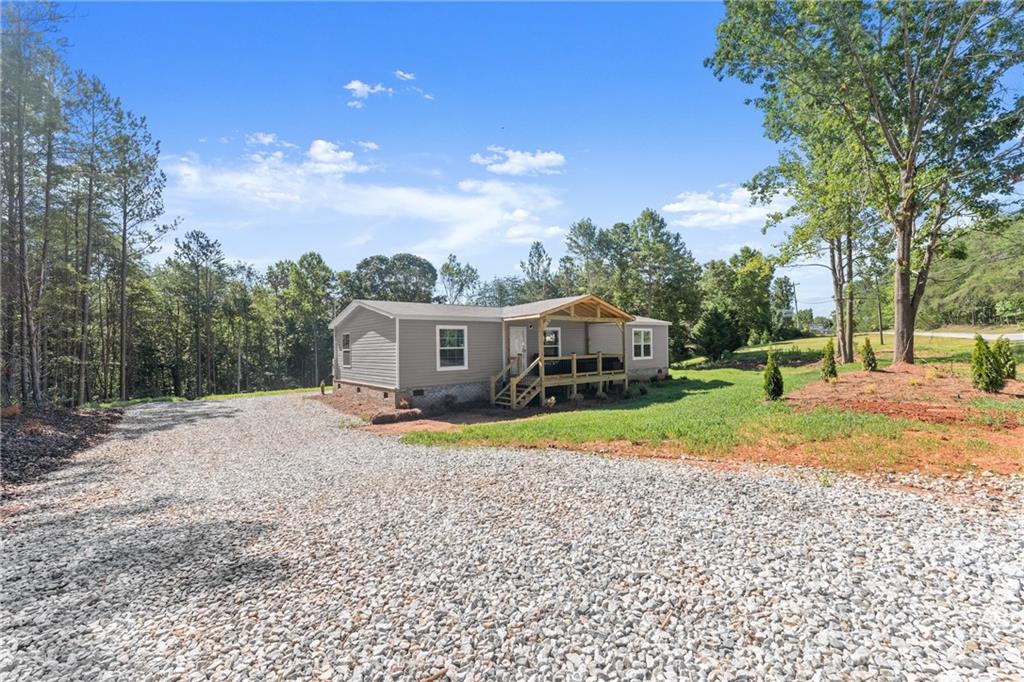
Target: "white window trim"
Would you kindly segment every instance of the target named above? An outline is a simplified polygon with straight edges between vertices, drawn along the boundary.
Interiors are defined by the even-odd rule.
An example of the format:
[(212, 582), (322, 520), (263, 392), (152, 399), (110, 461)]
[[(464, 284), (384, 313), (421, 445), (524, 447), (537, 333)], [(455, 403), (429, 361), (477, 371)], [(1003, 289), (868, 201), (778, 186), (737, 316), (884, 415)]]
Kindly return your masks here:
[[(556, 327), (546, 327), (544, 331), (554, 331), (558, 332), (558, 351), (557, 356), (562, 356), (562, 331), (561, 327)], [(541, 342), (545, 341), (542, 337)], [(547, 357), (552, 357), (550, 356), (544, 356)], [(542, 346), (542, 351), (544, 346)]]
[[(340, 341), (341, 366), (343, 369), (347, 368), (351, 368), (352, 352), (351, 337), (351, 333), (342, 333)], [(345, 349), (344, 341), (345, 337), (349, 337), (349, 344), (348, 349)], [(346, 365), (344, 360), (346, 351), (349, 353), (349, 361)]]
[[(632, 359), (639, 360), (653, 359), (654, 344), (653, 341), (653, 328), (648, 327), (644, 328), (638, 328), (632, 328), (631, 339), (631, 349)], [(636, 355), (635, 352), (637, 344), (635, 341), (635, 334), (638, 332), (647, 332), (650, 336), (650, 355)], [(643, 346), (642, 339), (640, 345), (642, 350)]]
[[(468, 330), (466, 325), (435, 325), (435, 358), (437, 371), (459, 371), (468, 369), (468, 356), (469, 352), (468, 339)], [(462, 330), (463, 334), (463, 364), (460, 366), (448, 366), (442, 367), (440, 357), (441, 346), (440, 345), (440, 332), (442, 329), (451, 330)]]

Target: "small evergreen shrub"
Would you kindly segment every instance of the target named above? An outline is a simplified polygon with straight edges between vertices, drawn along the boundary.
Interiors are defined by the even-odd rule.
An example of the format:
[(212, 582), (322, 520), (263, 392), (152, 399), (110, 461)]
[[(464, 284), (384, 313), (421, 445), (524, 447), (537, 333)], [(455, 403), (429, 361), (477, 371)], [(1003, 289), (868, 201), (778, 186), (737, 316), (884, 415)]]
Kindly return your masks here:
[(825, 380), (837, 379), (837, 372), (835, 360), (835, 347), (833, 339), (830, 338), (825, 345), (822, 354), (821, 378)]
[(777, 400), (783, 395), (784, 387), (782, 375), (777, 363), (774, 350), (769, 350), (767, 358), (767, 363), (764, 372), (764, 388), (765, 396), (770, 400)]
[(877, 360), (869, 339), (865, 337), (861, 352), (863, 369), (867, 371), (872, 372), (877, 370)]
[(976, 335), (974, 348), (972, 353), (971, 364), (972, 383), (975, 388), (988, 392), (997, 392), (1005, 386), (1005, 378), (1003, 374), (1003, 370), (989, 346), (980, 335)]
[(995, 341), (991, 347), (992, 353), (997, 364), (1001, 369), (1002, 376), (1006, 379), (1016, 379), (1016, 360), (1010, 343), (1005, 337), (1001, 337)]

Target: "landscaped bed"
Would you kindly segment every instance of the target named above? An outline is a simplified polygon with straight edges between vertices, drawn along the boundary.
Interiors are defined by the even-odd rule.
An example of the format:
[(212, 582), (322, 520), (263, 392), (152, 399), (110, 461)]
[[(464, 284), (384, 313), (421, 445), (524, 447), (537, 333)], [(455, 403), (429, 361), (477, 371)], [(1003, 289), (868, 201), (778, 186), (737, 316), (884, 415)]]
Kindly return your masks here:
[(836, 384), (820, 381), (817, 359), (823, 338), (788, 344), (781, 356), (788, 399), (774, 403), (763, 399), (761, 370), (766, 349), (751, 349), (716, 367), (697, 365), (673, 370), (674, 381), (650, 386), (647, 395), (620, 403), (586, 410), (537, 415), (523, 418), (418, 430), (416, 422), (403, 429), (405, 442), (428, 444), (488, 444), (527, 447), (562, 447), (618, 454), (789, 463), (861, 472), (918, 470), (929, 473), (956, 473), (986, 469), (1000, 473), (1024, 473), (1024, 402), (1021, 382), (1010, 382), (1001, 394), (984, 394), (971, 388), (965, 364), (972, 342), (953, 339), (918, 343), (920, 367), (868, 373), (853, 364), (844, 367)]

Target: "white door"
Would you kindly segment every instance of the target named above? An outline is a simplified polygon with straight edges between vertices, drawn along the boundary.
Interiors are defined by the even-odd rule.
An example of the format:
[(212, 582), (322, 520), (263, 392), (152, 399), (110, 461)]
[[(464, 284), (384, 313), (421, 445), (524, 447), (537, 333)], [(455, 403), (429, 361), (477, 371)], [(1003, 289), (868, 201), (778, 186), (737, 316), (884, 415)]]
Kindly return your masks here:
[(509, 329), (509, 354), (512, 365), (512, 372), (517, 375), (526, 368), (527, 342), (527, 328), (524, 326), (511, 326)]

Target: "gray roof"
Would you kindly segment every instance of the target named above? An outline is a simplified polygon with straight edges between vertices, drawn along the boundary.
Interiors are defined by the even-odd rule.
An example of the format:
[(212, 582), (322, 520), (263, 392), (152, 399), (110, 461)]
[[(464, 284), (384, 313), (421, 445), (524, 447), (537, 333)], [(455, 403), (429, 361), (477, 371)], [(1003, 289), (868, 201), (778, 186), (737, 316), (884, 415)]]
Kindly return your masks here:
[[(535, 315), (587, 298), (585, 295), (549, 299), (518, 305), (500, 307), (369, 300), (361, 299), (354, 300), (334, 318), (330, 325), (332, 329), (357, 307), (364, 307), (389, 317), (401, 319), (422, 319), (498, 321), (508, 317), (521, 317)], [(635, 315), (635, 320), (651, 324), (671, 324), (668, 322)]]

